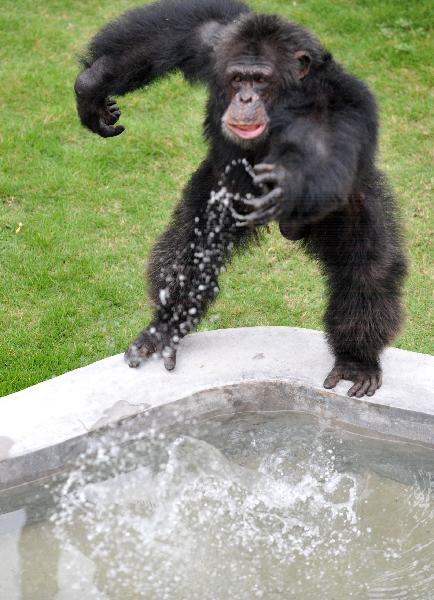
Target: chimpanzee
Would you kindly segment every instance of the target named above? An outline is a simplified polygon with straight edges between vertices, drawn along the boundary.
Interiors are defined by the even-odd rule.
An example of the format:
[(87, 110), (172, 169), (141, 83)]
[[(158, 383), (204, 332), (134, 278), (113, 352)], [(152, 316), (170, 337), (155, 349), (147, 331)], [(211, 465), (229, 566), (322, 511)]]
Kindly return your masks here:
[[(393, 197), (375, 163), (378, 124), (375, 99), (366, 85), (343, 69), (308, 29), (274, 15), (256, 14), (238, 0), (164, 0), (131, 10), (101, 30), (92, 40), (75, 84), (78, 112), (84, 126), (103, 137), (118, 136), (125, 128), (116, 124), (121, 113), (112, 95), (122, 95), (149, 84), (170, 71), (180, 70), (190, 82), (204, 82), (210, 87), (204, 130), (209, 146), (208, 155), (190, 180), (168, 228), (154, 247), (149, 266), (150, 296), (155, 308), (154, 318), (129, 347), (125, 358), (132, 368), (154, 353), (162, 353), (167, 370), (174, 369), (178, 339), (193, 329), (218, 291), (217, 276), (234, 247), (240, 246), (260, 226), (277, 219), (283, 237), (300, 240), (307, 250), (321, 262), (331, 295), (325, 317), (328, 341), (335, 355), (335, 363), (323, 385), (332, 389), (342, 378), (353, 382), (348, 396), (372, 396), (381, 384), (380, 350), (397, 334), (401, 320), (401, 290), (407, 267)], [(246, 173), (251, 172), (250, 189), (246, 183)]]

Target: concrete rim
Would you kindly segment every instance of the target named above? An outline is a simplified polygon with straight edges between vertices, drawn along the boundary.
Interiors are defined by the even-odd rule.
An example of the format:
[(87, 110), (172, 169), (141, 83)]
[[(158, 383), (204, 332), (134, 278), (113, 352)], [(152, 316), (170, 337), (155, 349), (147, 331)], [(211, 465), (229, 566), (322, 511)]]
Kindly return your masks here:
[(304, 329), (281, 327), (256, 327), (212, 331), (190, 335), (182, 341), (176, 371), (167, 373), (160, 360), (153, 360), (136, 370), (129, 369), (123, 361), (123, 355), (116, 355), (0, 399), (0, 490), (35, 480), (62, 469), (82, 451), (89, 436), (99, 435), (112, 426), (130, 431), (146, 431), (152, 422), (171, 424), (181, 419), (206, 418), (212, 415), (241, 412), (296, 411), (338, 420), (345, 424), (365, 428), (375, 433), (395, 436), (427, 444), (434, 444), (434, 357), (396, 349), (387, 349), (383, 355), (384, 385), (373, 397), (360, 399), (347, 397), (348, 382), (341, 382), (335, 390), (324, 390), (322, 382), (333, 362), (322, 332)]

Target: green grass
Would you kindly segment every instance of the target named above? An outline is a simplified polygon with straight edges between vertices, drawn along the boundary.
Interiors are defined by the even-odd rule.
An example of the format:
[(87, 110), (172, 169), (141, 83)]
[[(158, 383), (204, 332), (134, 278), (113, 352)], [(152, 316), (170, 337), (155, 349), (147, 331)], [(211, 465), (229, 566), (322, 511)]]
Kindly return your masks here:
[[(113, 2), (2, 0), (0, 11), (0, 105), (3, 111), (0, 132), (0, 394), (9, 393), (123, 350), (149, 318), (143, 274), (144, 259), (167, 222), (181, 190), (206, 151), (200, 134), (206, 93), (201, 87), (190, 88), (176, 75), (120, 100), (126, 132), (119, 138), (104, 140), (81, 129), (75, 110), (72, 87), (77, 71), (76, 57), (91, 36), (107, 20), (132, 5), (127, 0)], [(428, 353), (433, 349), (432, 281), (433, 247), (432, 183), (432, 55), (432, 2), (428, 0), (302, 0), (252, 0), (255, 9), (283, 14), (312, 28), (340, 61), (370, 84), (379, 99), (382, 121), (380, 162), (397, 192), (405, 225), (412, 270), (406, 286), (407, 322), (396, 346)], [(203, 322), (202, 329), (270, 324), (321, 328), (326, 295), (317, 267), (297, 246), (280, 238), (274, 226), (261, 245), (236, 258), (222, 278), (222, 293)]]

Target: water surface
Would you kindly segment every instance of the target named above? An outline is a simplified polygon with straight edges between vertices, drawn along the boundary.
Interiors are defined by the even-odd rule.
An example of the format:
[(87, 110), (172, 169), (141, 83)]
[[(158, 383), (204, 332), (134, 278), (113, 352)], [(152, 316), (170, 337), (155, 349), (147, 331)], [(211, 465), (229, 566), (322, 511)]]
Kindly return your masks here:
[[(0, 515), (0, 598), (7, 600), (230, 600), (288, 600), (405, 599), (432, 600), (434, 587), (434, 450), (398, 440), (373, 439), (364, 432), (346, 431), (326, 421), (295, 413), (237, 415), (167, 432), (153, 432), (152, 439), (120, 439), (113, 433), (90, 445), (59, 490), (52, 484), (55, 510), (46, 503), (46, 520), (38, 521), (41, 505)], [(45, 488), (36, 497), (47, 496)]]

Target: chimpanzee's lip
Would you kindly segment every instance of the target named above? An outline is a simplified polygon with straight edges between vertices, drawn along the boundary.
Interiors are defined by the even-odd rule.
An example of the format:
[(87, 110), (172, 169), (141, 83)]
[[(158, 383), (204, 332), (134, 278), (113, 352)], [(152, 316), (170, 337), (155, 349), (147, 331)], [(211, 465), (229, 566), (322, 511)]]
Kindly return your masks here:
[(244, 139), (253, 139), (259, 137), (264, 131), (266, 127), (266, 123), (253, 123), (249, 124), (231, 123), (228, 122), (227, 125), (235, 134)]

